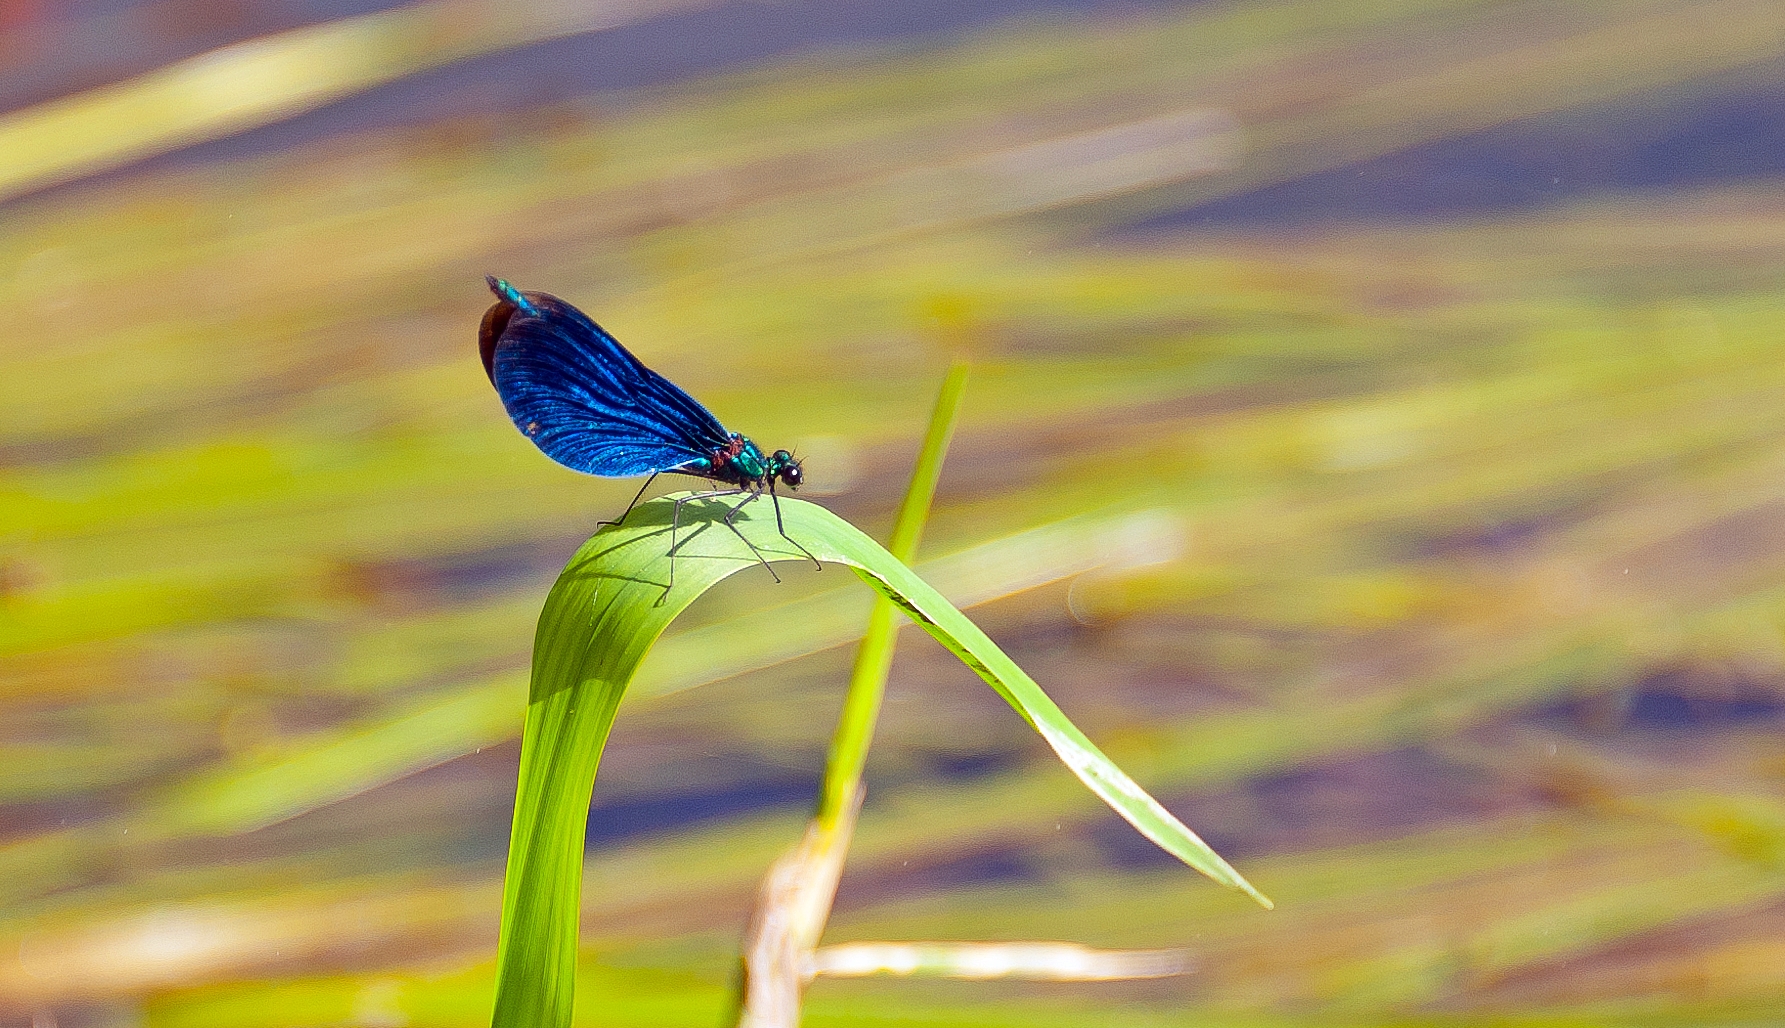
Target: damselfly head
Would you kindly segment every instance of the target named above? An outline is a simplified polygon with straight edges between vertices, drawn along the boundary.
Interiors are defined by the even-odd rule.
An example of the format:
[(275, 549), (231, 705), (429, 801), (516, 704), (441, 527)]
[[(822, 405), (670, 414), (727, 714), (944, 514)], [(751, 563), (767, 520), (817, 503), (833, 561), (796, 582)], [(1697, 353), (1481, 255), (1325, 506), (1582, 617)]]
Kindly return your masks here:
[(776, 450), (771, 456), (769, 463), (769, 473), (771, 477), (778, 477), (780, 481), (790, 488), (796, 489), (801, 485), (803, 474), (802, 464), (788, 450)]

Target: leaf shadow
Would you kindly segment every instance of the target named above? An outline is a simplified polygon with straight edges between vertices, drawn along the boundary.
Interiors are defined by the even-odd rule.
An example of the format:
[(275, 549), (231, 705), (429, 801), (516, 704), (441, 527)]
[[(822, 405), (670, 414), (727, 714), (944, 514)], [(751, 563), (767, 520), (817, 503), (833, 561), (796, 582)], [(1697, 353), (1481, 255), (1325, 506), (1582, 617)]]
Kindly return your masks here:
[[(602, 525), (564, 573), (574, 577), (625, 581), (662, 589), (657, 605), (666, 601), (673, 587), (673, 561), (678, 560), (736, 561), (740, 566), (759, 563), (757, 554), (704, 553), (686, 554), (687, 548), (717, 524), (737, 534), (739, 539), (769, 560), (796, 559), (771, 545), (766, 547), (757, 546), (743, 536), (741, 527), (726, 523), (725, 518), (737, 504), (730, 495), (685, 499), (678, 515), (675, 496), (659, 496), (634, 506), (619, 523)], [(662, 580), (597, 568), (614, 554), (650, 539), (665, 539), (664, 556), (671, 572)], [(752, 522), (747, 513), (740, 519), (745, 525)], [(657, 566), (654, 560), (640, 572)]]

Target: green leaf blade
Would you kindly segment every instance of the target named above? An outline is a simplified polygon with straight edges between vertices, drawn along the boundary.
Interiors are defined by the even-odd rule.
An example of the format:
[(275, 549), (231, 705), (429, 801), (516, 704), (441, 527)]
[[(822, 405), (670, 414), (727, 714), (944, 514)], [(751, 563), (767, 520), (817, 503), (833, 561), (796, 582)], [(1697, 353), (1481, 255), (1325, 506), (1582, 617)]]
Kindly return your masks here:
[[(693, 501), (682, 507), (673, 588), (669, 584), (673, 496), (638, 505), (624, 524), (599, 533), (578, 550), (549, 594), (538, 627), (505, 892), (494, 1025), (561, 1026), (571, 1021), (584, 843), (594, 777), (615, 713), (640, 662), (667, 625), (697, 597), (725, 577), (760, 565), (751, 542), (766, 560), (810, 563), (777, 529), (773, 500), (754, 501), (737, 512), (735, 533), (722, 520), (729, 503)], [(801, 500), (779, 501), (788, 534), (825, 563), (847, 565), (972, 668), (1033, 726), (1081, 781), (1148, 838), (1218, 882), (1243, 890), (1268, 907), (1270, 901), (1090, 743), (1036, 683), (963, 614), (872, 539), (826, 509)]]
[(1015, 710), (1044, 738), (1064, 764), (1094, 793), (1151, 841), (1217, 882), (1241, 890), (1268, 909), (1274, 905), (1194, 833), (1123, 772), (1075, 726), (1045, 692), (966, 617), (904, 566), (882, 561), (872, 565), (843, 560), (855, 566), (859, 574), (985, 680)]

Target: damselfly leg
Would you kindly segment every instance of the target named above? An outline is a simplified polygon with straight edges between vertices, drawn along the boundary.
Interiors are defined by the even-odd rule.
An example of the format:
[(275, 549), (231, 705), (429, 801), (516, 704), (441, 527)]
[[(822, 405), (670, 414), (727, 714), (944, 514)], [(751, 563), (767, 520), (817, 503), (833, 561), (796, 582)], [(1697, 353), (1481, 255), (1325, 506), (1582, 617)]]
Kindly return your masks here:
[(778, 495), (775, 490), (774, 482), (771, 478), (768, 488), (774, 508), (776, 517), (778, 530), (785, 539), (797, 548), (813, 562), (817, 570), (823, 571), (823, 564), (801, 544), (786, 533), (778, 500)]
[(758, 492), (742, 489), (733, 489), (694, 493), (677, 499), (674, 503), (671, 544), (669, 551), (670, 561), (669, 587), (673, 589), (675, 558), (678, 547), (679, 518), (683, 505), (692, 501), (747, 494), (743, 500), (729, 509), (722, 519), (727, 527), (746, 545), (779, 584), (780, 579), (766, 559), (733, 522), (735, 514), (758, 496)]
[(596, 525), (597, 530), (603, 526), (612, 525), (618, 526), (623, 524), (630, 513), (640, 501), (644, 493), (654, 481), (660, 472), (653, 472), (646, 480), (627, 507), (619, 519), (612, 521), (598, 521)]

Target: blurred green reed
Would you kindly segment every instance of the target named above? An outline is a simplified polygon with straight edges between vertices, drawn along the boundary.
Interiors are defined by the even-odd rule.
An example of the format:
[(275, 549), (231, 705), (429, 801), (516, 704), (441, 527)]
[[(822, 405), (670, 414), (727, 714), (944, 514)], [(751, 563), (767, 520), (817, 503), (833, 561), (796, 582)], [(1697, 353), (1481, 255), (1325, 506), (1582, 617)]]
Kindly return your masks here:
[[(867, 754), (877, 724), (895, 648), (898, 610), (891, 598), (876, 597), (857, 653), (835, 733), (829, 748), (815, 818), (820, 831), (835, 832), (846, 815), (853, 824), (853, 808), (859, 806)], [(957, 359), (944, 379), (887, 545), (888, 553), (902, 565), (914, 562), (955, 427), (968, 378), (968, 364)]]
[[(809, 997), (807, 1024), (921, 1019), (953, 1024), (1763, 1023), (1779, 1005), (1781, 800), (1776, 738), (1761, 727), (1645, 734), (1630, 709), (1637, 681), (1670, 673), (1695, 704), (1777, 694), (1785, 613), (1777, 554), (1785, 385), (1777, 355), (1785, 205), (1770, 181), (1567, 199), (1532, 210), (1412, 223), (1346, 221), (1284, 233), (1132, 228), (1133, 218), (1535, 114), (1683, 104), (1703, 88), (1767, 84), (1779, 47), (1774, 4), (1655, 2), (1630, 5), (1384, 4), (1231, 3), (1092, 25), (1000, 26), (953, 47), (813, 58), (522, 120), (399, 130), (225, 166), (163, 170), (11, 203), (0, 240), (9, 365), (0, 382), (0, 787), (9, 815), (0, 855), (0, 1006), (14, 1019), (76, 1009), (159, 1025), (483, 1022), (490, 990), (505, 807), (534, 599), (573, 546), (627, 497), (546, 465), (505, 425), (468, 348), (488, 269), (577, 298), (651, 361), (753, 435), (798, 441), (840, 491), (826, 502), (862, 525), (886, 524), (941, 353), (938, 310), (974, 319), (976, 380), (919, 572), (982, 622), (1139, 781), (1216, 840), (1265, 836), (1244, 866), (1280, 906), (1271, 917), (1110, 843), (1104, 814), (919, 645), (906, 648), (837, 917), (835, 939), (1071, 936), (1104, 946), (1193, 946), (1198, 972), (1180, 983), (1094, 989), (824, 982)], [(693, 781), (707, 752), (817, 769), (847, 643), (867, 613), (811, 581), (768, 596), (746, 587), (711, 593), (647, 664), (602, 779), (614, 801)], [(732, 946), (758, 876), (800, 828), (797, 808), (767, 807), (593, 846), (585, 864), (582, 1024), (710, 1024), (724, 1005)], [(1390, 770), (1410, 751), (1438, 761), (1463, 799), (1392, 830), (1370, 823), (1360, 793), (1419, 808)], [(1265, 788), (1350, 779), (1286, 820)], [(979, 774), (936, 775), (934, 766), (984, 751), (1010, 755)], [(922, 879), (985, 857), (1022, 873)], [(775, 364), (774, 397), (720, 369)]]

